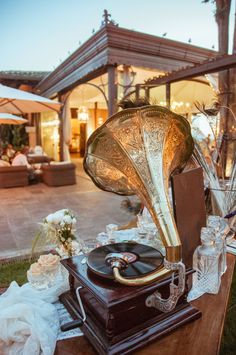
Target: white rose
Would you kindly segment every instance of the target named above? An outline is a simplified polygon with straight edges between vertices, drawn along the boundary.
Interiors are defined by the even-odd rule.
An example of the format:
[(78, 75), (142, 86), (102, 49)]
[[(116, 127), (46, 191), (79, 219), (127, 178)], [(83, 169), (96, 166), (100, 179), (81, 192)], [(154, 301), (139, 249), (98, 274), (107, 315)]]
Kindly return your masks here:
[(45, 255), (41, 255), (38, 260), (38, 263), (44, 271), (49, 271), (54, 269), (58, 267), (60, 261), (60, 257), (58, 255), (54, 255), (50, 253), (50, 254)]
[(59, 224), (63, 219), (63, 214), (58, 212), (56, 212), (55, 214), (54, 212), (53, 219), (53, 223), (55, 224)]
[(53, 223), (53, 214), (51, 214), (46, 217), (46, 222), (49, 223)]
[(76, 223), (76, 218), (74, 216), (72, 219), (72, 224), (75, 225)]
[(71, 216), (67, 215), (65, 215), (63, 219), (63, 221), (67, 224), (71, 224), (72, 223), (72, 219)]
[(31, 265), (29, 270), (32, 276), (39, 276), (43, 274), (43, 271), (41, 265), (37, 262), (36, 262), (32, 264)]
[(60, 222), (60, 226), (64, 227), (65, 225), (65, 224), (64, 220)]

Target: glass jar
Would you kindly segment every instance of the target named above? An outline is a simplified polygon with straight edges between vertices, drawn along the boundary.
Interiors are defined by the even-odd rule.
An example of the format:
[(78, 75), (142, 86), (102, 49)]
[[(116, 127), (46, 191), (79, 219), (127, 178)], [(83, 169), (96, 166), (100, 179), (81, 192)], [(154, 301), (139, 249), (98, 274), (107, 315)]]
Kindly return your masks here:
[(193, 276), (193, 288), (197, 294), (201, 295), (205, 293), (217, 294), (219, 290), (221, 279), (220, 260), (220, 256), (219, 252), (214, 243), (214, 228), (205, 228), (205, 227), (201, 229), (201, 245), (197, 247), (194, 253), (193, 260), (193, 267), (196, 271)]

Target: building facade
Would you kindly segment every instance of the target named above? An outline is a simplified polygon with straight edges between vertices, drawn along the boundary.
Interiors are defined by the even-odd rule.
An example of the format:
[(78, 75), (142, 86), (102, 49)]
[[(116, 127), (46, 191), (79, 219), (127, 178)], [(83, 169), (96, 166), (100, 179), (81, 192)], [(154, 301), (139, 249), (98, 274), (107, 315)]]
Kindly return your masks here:
[(188, 80), (173, 84), (170, 93), (170, 87), (166, 85), (153, 86), (148, 84), (150, 79), (157, 78), (189, 66), (193, 66), (216, 56), (217, 52), (191, 45), (119, 27), (109, 18), (109, 14), (105, 11), (104, 20), (100, 29), (95, 33), (71, 55), (52, 72), (48, 73), (34, 86), (34, 92), (43, 96), (60, 101), (68, 112), (62, 111), (58, 118), (57, 113), (49, 112), (41, 114), (41, 118), (37, 118), (38, 143), (42, 144), (45, 151), (56, 159), (65, 159), (63, 146), (69, 142), (70, 153), (83, 155), (88, 136), (108, 118), (118, 110), (120, 101), (128, 97), (135, 99), (142, 97), (148, 98), (151, 103), (166, 106), (177, 112), (187, 115), (194, 111), (194, 101), (203, 101), (207, 104), (213, 100), (215, 94), (208, 80), (203, 76), (196, 78), (192, 81)]

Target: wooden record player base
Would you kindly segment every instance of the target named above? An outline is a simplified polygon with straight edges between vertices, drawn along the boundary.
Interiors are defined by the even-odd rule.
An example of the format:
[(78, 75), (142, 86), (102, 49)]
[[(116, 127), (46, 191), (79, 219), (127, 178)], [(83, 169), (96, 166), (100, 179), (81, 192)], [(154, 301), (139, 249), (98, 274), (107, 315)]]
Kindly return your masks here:
[[(134, 352), (138, 355), (181, 355), (185, 354), (198, 355), (202, 353), (209, 355), (215, 355), (219, 353), (221, 339), (228, 300), (235, 262), (235, 256), (228, 254), (227, 257), (227, 262), (228, 266), (226, 274), (222, 278), (221, 287), (218, 295), (212, 295), (206, 294), (199, 299), (192, 302), (198, 308), (202, 311), (202, 315), (201, 319), (186, 326), (180, 327), (169, 335), (157, 341), (153, 342), (137, 352)], [(56, 346), (55, 355), (94, 355), (95, 353), (87, 339), (84, 336), (58, 341)]]
[[(176, 307), (175, 311), (165, 315), (164, 319), (158, 319), (145, 322), (139, 330), (132, 329), (116, 339), (109, 343), (105, 337), (99, 336), (99, 332), (96, 332), (96, 327), (90, 318), (88, 317), (81, 329), (94, 348), (99, 354), (107, 354), (111, 355), (118, 354), (128, 354), (146, 345), (151, 342), (160, 338), (168, 334), (177, 328), (189, 322), (199, 318), (201, 316), (201, 312), (186, 302)], [(61, 296), (60, 299), (72, 316), (74, 318), (78, 318), (79, 312), (78, 306), (76, 302), (69, 291)]]
[(137, 332), (134, 334), (126, 337), (122, 340), (112, 345), (106, 344), (99, 338), (97, 336), (91, 327), (86, 322), (82, 329), (85, 335), (86, 336), (99, 354), (110, 354), (108, 355), (123, 354), (121, 355), (129, 354), (134, 351), (141, 348), (149, 343), (166, 335), (180, 326), (200, 317), (201, 313), (195, 307), (188, 306), (173, 314), (169, 317), (167, 317), (161, 322), (159, 322), (151, 326), (145, 328), (141, 331)]

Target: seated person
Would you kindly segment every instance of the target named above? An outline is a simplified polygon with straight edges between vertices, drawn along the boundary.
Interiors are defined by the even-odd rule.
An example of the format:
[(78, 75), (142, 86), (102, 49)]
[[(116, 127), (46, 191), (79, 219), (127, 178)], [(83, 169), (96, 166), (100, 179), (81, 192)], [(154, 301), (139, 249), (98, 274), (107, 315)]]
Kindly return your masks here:
[(0, 159), (0, 167), (10, 167), (11, 166), (10, 163), (4, 160)]
[(35, 146), (34, 150), (34, 154), (37, 155), (43, 155), (43, 148), (41, 146), (37, 145), (38, 146)]
[(27, 159), (27, 155), (29, 150), (29, 147), (27, 146), (25, 147), (24, 147), (19, 151), (16, 152), (15, 156), (12, 161), (12, 166), (27, 166), (28, 171), (29, 175), (28, 174), (29, 182), (30, 183), (38, 182), (37, 181), (36, 176), (33, 168), (29, 163)]
[(6, 151), (7, 155), (8, 156), (10, 161), (14, 158), (15, 153), (15, 149), (14, 151), (12, 144), (8, 144), (7, 147)]
[(31, 165), (29, 163), (27, 159), (28, 149), (29, 151), (28, 147), (23, 147), (21, 150), (16, 152), (14, 157), (12, 161), (12, 166), (23, 166), (21, 165), (27, 166), (28, 169), (33, 169)]
[(7, 148), (5, 148), (2, 150), (1, 159), (2, 160), (8, 162), (9, 162), (9, 158), (7, 154)]

